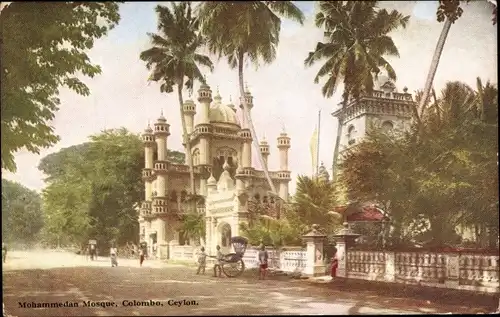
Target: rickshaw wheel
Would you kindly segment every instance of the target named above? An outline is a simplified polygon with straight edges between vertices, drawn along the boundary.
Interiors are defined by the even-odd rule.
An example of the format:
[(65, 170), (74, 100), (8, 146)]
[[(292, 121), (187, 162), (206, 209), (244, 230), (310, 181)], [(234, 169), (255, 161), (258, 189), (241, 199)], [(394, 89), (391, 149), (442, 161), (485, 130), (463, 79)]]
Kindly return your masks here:
[(243, 273), (245, 269), (245, 265), (242, 259), (237, 260), (239, 261), (233, 262), (223, 262), (222, 265), (222, 270), (225, 276), (230, 277), (230, 278), (239, 276)]

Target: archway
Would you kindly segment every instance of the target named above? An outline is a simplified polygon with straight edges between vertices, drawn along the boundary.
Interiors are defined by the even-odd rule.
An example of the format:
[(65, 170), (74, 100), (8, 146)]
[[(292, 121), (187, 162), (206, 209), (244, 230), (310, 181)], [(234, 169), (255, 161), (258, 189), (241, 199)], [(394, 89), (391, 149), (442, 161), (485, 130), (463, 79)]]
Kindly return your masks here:
[(218, 229), (219, 233), (219, 239), (218, 243), (221, 247), (222, 248), (229, 248), (231, 245), (231, 237), (232, 233), (231, 230), (231, 226), (227, 223), (224, 222), (220, 224)]

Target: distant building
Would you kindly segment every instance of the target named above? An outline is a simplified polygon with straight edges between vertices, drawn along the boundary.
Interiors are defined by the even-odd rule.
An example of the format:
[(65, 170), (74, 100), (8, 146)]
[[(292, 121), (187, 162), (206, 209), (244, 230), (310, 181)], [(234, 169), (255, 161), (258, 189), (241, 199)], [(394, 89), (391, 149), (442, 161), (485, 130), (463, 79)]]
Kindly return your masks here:
[(338, 119), (338, 123), (342, 125), (342, 130), (339, 147), (339, 159), (341, 159), (341, 153), (347, 149), (361, 142), (361, 141), (371, 129), (377, 129), (389, 133), (399, 131), (404, 131), (410, 128), (412, 116), (412, 108), (416, 104), (411, 95), (405, 86), (402, 93), (398, 92), (394, 83), (385, 76), (379, 76), (374, 85), (374, 91), (370, 94), (363, 95), (357, 100), (350, 100), (345, 108), (340, 108), (331, 114)]
[[(209, 86), (203, 84), (198, 91), (198, 106), (191, 100), (187, 100), (183, 106), (193, 161), (197, 194), (202, 195), (203, 199), (198, 204), (198, 212), (205, 215), (206, 223), (206, 248), (209, 253), (213, 253), (217, 244), (225, 250), (230, 248), (229, 237), (239, 235), (239, 224), (247, 220), (248, 198), (267, 204), (278, 204), (280, 200), (288, 201), (290, 173), (288, 166), (288, 153), (290, 146), (290, 139), (284, 131), (277, 137), (280, 167), (279, 171), (270, 172), (275, 188), (279, 190), (279, 198), (272, 197), (268, 194), (270, 189), (263, 171), (256, 170), (252, 165), (252, 136), (245, 119), (240, 125), (234, 104), (224, 105), (218, 91), (212, 100), (212, 92)], [(145, 198), (140, 209), (140, 238), (150, 246), (157, 242), (159, 255), (162, 259), (168, 257), (170, 246), (194, 242), (181, 232), (180, 216), (187, 211), (185, 202), (189, 194), (189, 169), (187, 165), (173, 164), (166, 159), (169, 124), (162, 114), (154, 125), (154, 131), (148, 126), (143, 135), (145, 150), (145, 167), (142, 172), (145, 185)], [(264, 157), (264, 164), (267, 164), (270, 152), (268, 143), (264, 140), (260, 145), (260, 150)], [(248, 88), (244, 96), (249, 107), (253, 108), (253, 98)]]

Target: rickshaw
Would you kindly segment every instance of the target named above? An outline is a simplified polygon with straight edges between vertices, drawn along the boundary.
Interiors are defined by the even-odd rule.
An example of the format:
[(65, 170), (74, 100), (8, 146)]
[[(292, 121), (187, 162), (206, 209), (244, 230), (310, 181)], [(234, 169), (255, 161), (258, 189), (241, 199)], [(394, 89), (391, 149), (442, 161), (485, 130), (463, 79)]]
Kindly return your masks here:
[(235, 253), (226, 254), (221, 262), (222, 271), (226, 276), (231, 278), (240, 276), (245, 270), (245, 265), (243, 259), (244, 254), (246, 250), (248, 244), (248, 240), (244, 237), (239, 236), (231, 237), (231, 242), (233, 246)]

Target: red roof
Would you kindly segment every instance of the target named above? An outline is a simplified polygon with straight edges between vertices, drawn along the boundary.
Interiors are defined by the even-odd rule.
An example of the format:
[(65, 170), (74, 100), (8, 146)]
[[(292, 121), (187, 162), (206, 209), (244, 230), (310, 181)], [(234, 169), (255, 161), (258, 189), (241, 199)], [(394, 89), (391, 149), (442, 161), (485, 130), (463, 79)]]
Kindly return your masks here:
[(375, 206), (371, 205), (372, 206), (355, 206), (357, 207), (349, 206), (340, 206), (334, 207), (333, 211), (338, 213), (342, 215), (347, 214), (347, 222), (356, 222), (387, 221), (389, 220), (380, 209)]

